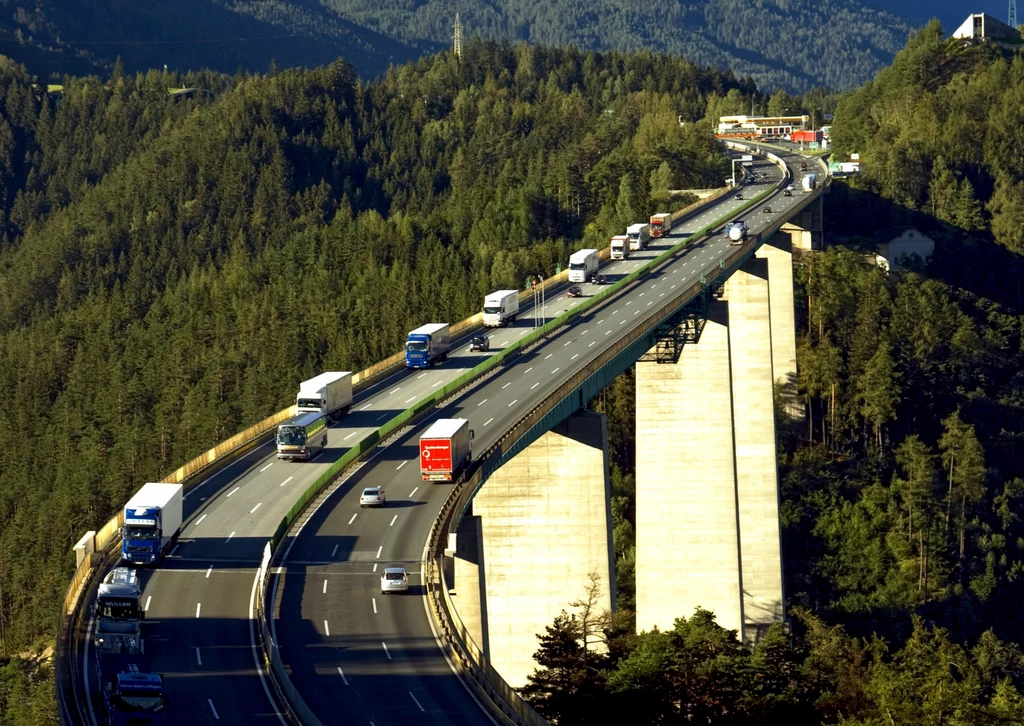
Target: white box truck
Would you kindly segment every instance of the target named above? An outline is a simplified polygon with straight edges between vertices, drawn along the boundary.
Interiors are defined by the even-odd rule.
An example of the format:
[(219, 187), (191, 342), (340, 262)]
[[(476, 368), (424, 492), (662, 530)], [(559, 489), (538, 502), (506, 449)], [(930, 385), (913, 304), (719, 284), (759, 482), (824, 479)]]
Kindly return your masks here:
[(296, 398), (297, 413), (306, 413), (313, 412), (326, 414), (329, 420), (334, 420), (338, 418), (348, 410), (353, 400), (351, 372), (325, 372), (300, 384), (300, 389)]
[(631, 249), (635, 251), (641, 250), (647, 247), (650, 237), (650, 229), (649, 224), (636, 223), (627, 227), (627, 233), (629, 240)]
[(570, 256), (568, 278), (569, 282), (586, 282), (589, 277), (597, 271), (599, 265), (598, 250), (594, 249), (585, 249), (575, 252)]
[(630, 249), (629, 238), (625, 235), (619, 235), (611, 238), (610, 245), (610, 258), (619, 260), (628, 258)]
[(183, 488), (181, 484), (163, 483), (146, 483), (124, 506), (124, 523), (122, 529), (122, 560), (133, 563), (157, 565), (176, 540), (182, 520), (183, 498)]
[(499, 290), (485, 296), (483, 311), (483, 324), (487, 327), (501, 327), (515, 322), (519, 309), (519, 294), (517, 290)]

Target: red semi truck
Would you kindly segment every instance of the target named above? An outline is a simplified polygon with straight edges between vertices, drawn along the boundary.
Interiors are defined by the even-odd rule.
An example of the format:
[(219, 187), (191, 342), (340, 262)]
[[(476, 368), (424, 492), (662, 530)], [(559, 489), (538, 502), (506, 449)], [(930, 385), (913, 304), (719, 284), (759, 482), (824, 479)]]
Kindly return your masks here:
[(650, 217), (649, 225), (651, 237), (657, 238), (667, 236), (672, 227), (672, 218), (670, 213), (656, 213)]
[(468, 419), (439, 419), (421, 436), (419, 444), (421, 473), (423, 481), (454, 481), (463, 468), (470, 460), (472, 432), (470, 431)]

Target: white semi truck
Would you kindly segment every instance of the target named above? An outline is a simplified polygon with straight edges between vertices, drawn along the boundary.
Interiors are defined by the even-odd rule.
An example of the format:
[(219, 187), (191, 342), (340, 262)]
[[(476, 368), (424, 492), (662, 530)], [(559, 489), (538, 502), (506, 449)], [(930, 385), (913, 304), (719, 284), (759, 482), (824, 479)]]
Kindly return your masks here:
[(610, 259), (617, 260), (627, 259), (630, 251), (630, 245), (628, 236), (624, 235), (619, 235), (611, 238), (610, 243)]
[(575, 252), (570, 256), (568, 278), (569, 282), (586, 282), (589, 277), (597, 271), (599, 265), (598, 250), (594, 249), (585, 249)]
[(650, 237), (650, 228), (649, 224), (636, 223), (627, 227), (627, 235), (629, 239), (631, 250), (636, 251), (644, 249), (647, 247)]
[(483, 324), (487, 327), (501, 327), (515, 322), (519, 309), (519, 294), (517, 290), (499, 290), (485, 296), (483, 311)]
[(137, 653), (141, 651), (141, 622), (143, 615), (140, 603), (142, 591), (136, 570), (124, 567), (117, 567), (110, 571), (99, 585), (94, 605), (94, 644), (98, 653)]
[(296, 397), (297, 413), (325, 413), (329, 420), (335, 420), (347, 411), (351, 405), (353, 398), (351, 372), (325, 372), (300, 384), (300, 389)]
[(735, 245), (743, 244), (746, 239), (748, 233), (748, 229), (744, 220), (737, 220), (729, 223), (726, 227), (726, 234), (730, 240), (729, 245)]

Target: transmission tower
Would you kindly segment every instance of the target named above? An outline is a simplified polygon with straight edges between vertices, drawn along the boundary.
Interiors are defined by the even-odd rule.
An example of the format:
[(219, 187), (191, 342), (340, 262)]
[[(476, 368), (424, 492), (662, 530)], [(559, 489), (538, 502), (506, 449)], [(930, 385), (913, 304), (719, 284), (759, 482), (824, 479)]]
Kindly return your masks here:
[(1015, 30), (1017, 29), (1016, 0), (1009, 0), (1009, 13), (1008, 22), (1009, 26)]
[(453, 49), (454, 53), (459, 60), (461, 60), (462, 54), (462, 28), (458, 13), (456, 13), (455, 26), (454, 24)]

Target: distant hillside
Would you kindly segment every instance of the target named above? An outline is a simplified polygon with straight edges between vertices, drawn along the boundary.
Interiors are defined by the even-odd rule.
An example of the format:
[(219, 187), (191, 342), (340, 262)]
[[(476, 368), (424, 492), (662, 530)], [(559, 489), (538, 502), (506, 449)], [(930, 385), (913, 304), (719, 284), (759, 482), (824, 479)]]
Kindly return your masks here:
[(839, 90), (860, 85), (888, 62), (907, 39), (912, 24), (895, 13), (855, 0), (723, 0), (651, 0), (641, 3), (612, 0), (549, 0), (542, 2), (511, 0), (380, 0), (371, 4), (361, 0), (153, 0), (143, 3), (126, 0), (24, 0), (24, 5), (0, 14), (0, 52), (28, 65), (37, 74), (83, 73), (111, 67), (119, 55), (129, 71), (166, 65), (175, 70), (210, 68), (230, 73), (241, 67), (253, 71), (265, 70), (274, 58), (280, 67), (324, 65), (342, 55), (364, 77), (378, 76), (387, 66), (450, 46), (455, 13), (460, 13), (465, 35), (559, 45), (573, 44), (582, 49), (650, 50), (680, 55), (693, 62), (731, 68), (738, 77), (751, 76), (765, 90), (803, 91), (823, 84)]

